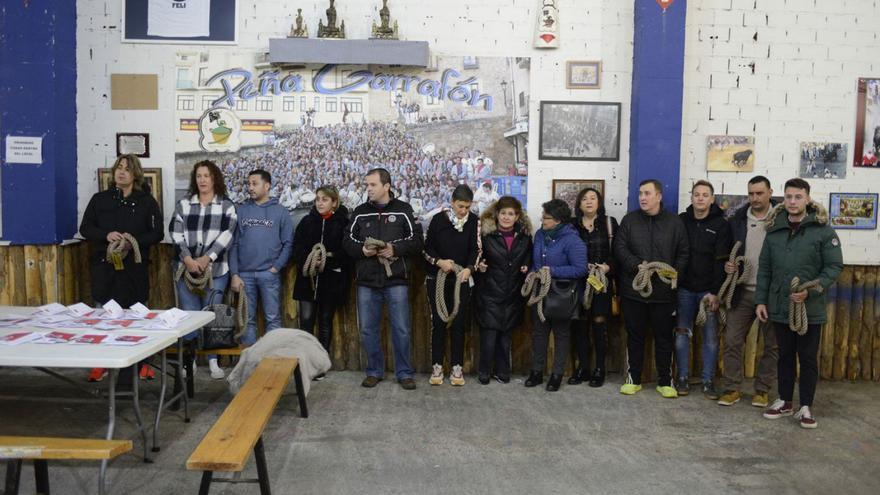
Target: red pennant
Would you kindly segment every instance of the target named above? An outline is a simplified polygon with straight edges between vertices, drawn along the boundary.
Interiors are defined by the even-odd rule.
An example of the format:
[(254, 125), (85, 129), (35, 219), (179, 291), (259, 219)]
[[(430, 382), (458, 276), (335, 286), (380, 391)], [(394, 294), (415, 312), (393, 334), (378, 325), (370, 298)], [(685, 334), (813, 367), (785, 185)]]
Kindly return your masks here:
[(540, 38), (546, 42), (544, 43), (550, 43), (555, 39), (555, 35), (547, 33), (540, 35)]
[(674, 0), (656, 0), (656, 3), (665, 11), (672, 4)]

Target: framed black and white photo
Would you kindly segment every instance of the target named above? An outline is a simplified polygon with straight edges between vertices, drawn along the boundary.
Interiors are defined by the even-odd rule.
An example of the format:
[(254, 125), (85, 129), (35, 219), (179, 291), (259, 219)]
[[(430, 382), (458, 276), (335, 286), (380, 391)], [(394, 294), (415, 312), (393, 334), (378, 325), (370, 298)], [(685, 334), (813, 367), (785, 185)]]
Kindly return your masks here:
[(149, 158), (150, 154), (149, 141), (149, 133), (116, 133), (116, 155), (132, 154), (140, 158)]
[(552, 179), (552, 186), (551, 195), (553, 199), (561, 199), (566, 202), (573, 213), (577, 206), (575, 202), (580, 191), (586, 188), (592, 188), (597, 190), (604, 198), (604, 180), (600, 179)]
[(566, 89), (600, 89), (601, 61), (568, 61), (566, 64)]
[[(158, 167), (143, 167), (144, 178), (145, 186), (156, 200), (159, 206), (160, 212), (163, 212), (162, 176), (162, 169)], [(98, 190), (103, 191), (108, 190), (113, 179), (111, 168), (99, 168), (97, 172), (98, 174)]]
[(542, 101), (540, 108), (539, 160), (619, 161), (620, 156), (620, 124), (621, 104), (608, 102), (547, 101)]

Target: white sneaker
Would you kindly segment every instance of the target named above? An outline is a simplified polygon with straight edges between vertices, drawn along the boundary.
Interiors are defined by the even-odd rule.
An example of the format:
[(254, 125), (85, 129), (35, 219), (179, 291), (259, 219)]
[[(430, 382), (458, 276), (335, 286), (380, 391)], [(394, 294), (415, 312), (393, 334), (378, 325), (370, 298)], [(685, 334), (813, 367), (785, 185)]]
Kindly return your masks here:
[(794, 418), (799, 421), (800, 427), (808, 429), (813, 429), (817, 428), (817, 423), (815, 419), (812, 415), (809, 406), (803, 406), (794, 414)]
[(463, 376), (462, 367), (459, 365), (454, 365), (452, 369), (452, 373), (450, 375), (450, 384), (453, 386), (461, 386), (465, 385), (465, 381)]
[(444, 381), (443, 368), (441, 364), (434, 364), (432, 367), (432, 374), (429, 380), (429, 385), (442, 385)]
[(216, 357), (211, 359), (209, 359), (209, 363), (210, 373), (211, 378), (217, 380), (225, 378), (225, 373), (223, 369), (219, 367)]

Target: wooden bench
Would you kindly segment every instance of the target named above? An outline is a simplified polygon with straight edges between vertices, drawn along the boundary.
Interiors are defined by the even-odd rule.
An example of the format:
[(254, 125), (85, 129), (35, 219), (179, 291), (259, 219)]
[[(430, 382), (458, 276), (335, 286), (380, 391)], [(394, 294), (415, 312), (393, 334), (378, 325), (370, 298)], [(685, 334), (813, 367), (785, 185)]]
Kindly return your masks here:
[[(42, 494), (49, 494), (48, 460), (109, 460), (132, 450), (132, 440), (77, 439), (71, 438), (37, 437), (0, 436), (0, 459), (7, 460), (7, 467), (5, 487), (5, 495), (18, 494), (22, 460), (33, 460), (34, 465), (36, 492)], [(99, 492), (104, 493), (104, 481), (102, 476), (99, 480)]]
[[(293, 373), (295, 378), (301, 416), (308, 417), (299, 364), (296, 358), (267, 357), (263, 359), (249, 378), (187, 460), (186, 466), (188, 470), (203, 471), (199, 494), (207, 495), (212, 482), (242, 482), (259, 483), (262, 495), (270, 495), (270, 488), (262, 439), (262, 433)], [(213, 477), (213, 471), (232, 472), (241, 472), (244, 468), (251, 451), (253, 449), (258, 475), (258, 479), (220, 478)]]

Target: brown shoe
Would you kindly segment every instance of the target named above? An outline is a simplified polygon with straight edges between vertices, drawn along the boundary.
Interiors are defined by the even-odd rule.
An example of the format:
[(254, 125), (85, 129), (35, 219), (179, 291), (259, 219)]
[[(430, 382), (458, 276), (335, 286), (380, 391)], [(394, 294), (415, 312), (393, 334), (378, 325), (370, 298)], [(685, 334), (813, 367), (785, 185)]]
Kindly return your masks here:
[(381, 380), (382, 382), (382, 378), (377, 377), (373, 376), (367, 376), (362, 382), (362, 387), (368, 388), (372, 388), (376, 386)]
[(412, 378), (405, 378), (401, 380), (399, 380), (399, 382), (401, 387), (405, 390), (415, 390), (416, 388), (416, 384), (414, 379)]

